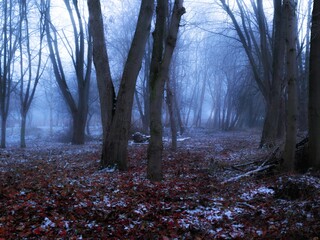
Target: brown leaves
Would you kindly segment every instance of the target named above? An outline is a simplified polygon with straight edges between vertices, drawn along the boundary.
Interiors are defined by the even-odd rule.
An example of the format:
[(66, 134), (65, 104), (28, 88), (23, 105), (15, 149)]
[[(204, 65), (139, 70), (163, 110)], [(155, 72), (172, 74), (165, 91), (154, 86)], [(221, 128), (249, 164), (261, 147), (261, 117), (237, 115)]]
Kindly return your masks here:
[[(110, 239), (225, 239), (272, 239), (281, 236), (285, 239), (297, 234), (310, 239), (319, 233), (319, 194), (308, 195), (308, 199), (302, 198), (300, 202), (276, 199), (272, 189), (280, 189), (280, 182), (277, 176), (261, 179), (250, 178), (222, 185), (221, 181), (226, 177), (238, 174), (235, 169), (233, 173), (228, 166), (234, 163), (245, 162), (262, 154), (253, 148), (258, 145), (258, 138), (247, 139), (238, 133), (238, 138), (225, 136), (210, 139), (203, 137), (199, 140), (187, 140), (177, 153), (164, 152), (165, 180), (159, 183), (152, 183), (145, 178), (146, 163), (146, 145), (135, 145), (130, 147), (130, 168), (128, 172), (109, 172), (98, 171), (99, 145), (86, 147), (60, 146), (46, 150), (28, 149), (24, 154), (25, 162), (20, 163), (21, 152), (12, 150), (8, 153), (10, 157), (4, 163), (0, 162), (0, 235), (0, 239), (38, 238), (57, 239), (101, 238)], [(212, 157), (224, 163), (221, 168), (216, 168), (214, 175), (210, 171), (210, 161)], [(313, 176), (311, 183), (315, 192), (317, 188), (316, 181), (320, 179)], [(215, 145), (219, 145), (219, 149), (215, 151)]]

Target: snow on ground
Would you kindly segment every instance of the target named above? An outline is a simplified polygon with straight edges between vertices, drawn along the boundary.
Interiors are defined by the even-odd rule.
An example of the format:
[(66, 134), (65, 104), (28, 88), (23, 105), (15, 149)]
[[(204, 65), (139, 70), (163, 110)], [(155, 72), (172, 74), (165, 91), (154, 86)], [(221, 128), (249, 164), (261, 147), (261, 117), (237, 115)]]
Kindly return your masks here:
[[(108, 170), (98, 170), (101, 147), (101, 141), (88, 142), (85, 146), (75, 146), (68, 144), (51, 143), (47, 145), (38, 143), (25, 149), (9, 148), (0, 154), (0, 237), (5, 239), (34, 238), (90, 239), (103, 237), (109, 239), (274, 239), (310, 239), (319, 236), (320, 188), (319, 175), (313, 174), (271, 175), (260, 178), (250, 177), (233, 182), (222, 184), (226, 179), (239, 175), (238, 170), (230, 168), (235, 164), (241, 164), (259, 160), (263, 161), (266, 151), (257, 148), (259, 136), (248, 132), (230, 133), (226, 134), (221, 132), (208, 135), (192, 136), (179, 143), (179, 150), (175, 154), (166, 149), (163, 156), (165, 178), (163, 182), (153, 183), (146, 179), (146, 145), (135, 144), (129, 147), (130, 167), (128, 172), (120, 172), (116, 169)], [(293, 194), (294, 190), (298, 190), (298, 194)]]

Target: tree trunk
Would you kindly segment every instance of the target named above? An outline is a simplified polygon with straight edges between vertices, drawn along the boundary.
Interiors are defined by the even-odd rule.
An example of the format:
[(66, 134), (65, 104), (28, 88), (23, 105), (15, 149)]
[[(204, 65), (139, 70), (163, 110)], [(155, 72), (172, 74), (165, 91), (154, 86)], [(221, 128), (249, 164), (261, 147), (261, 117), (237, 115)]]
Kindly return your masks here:
[(98, 85), (100, 103), (101, 115), (101, 120), (103, 128), (103, 139), (105, 140), (108, 131), (109, 131), (114, 113), (114, 109), (116, 100), (116, 97), (113, 82), (112, 83), (110, 68), (105, 39), (104, 32), (103, 22), (101, 10), (100, 0), (88, 0), (87, 2), (89, 13), (89, 27), (93, 40), (93, 58), (96, 71), (97, 87)]
[[(76, 101), (70, 91), (64, 71), (64, 67), (61, 60), (58, 41), (57, 32), (51, 21), (50, 12), (50, 0), (49, 0), (45, 14), (46, 24), (45, 28), (47, 37), (47, 41), (50, 53), (50, 57), (53, 67), (56, 80), (71, 114), (73, 119), (73, 124), (77, 124), (72, 127), (72, 144), (84, 144), (85, 128), (85, 122), (88, 117), (83, 115), (88, 113), (88, 100), (92, 63), (92, 45), (89, 40), (87, 51), (85, 51), (84, 38), (85, 38), (82, 20), (78, 6), (78, 1), (72, 1), (73, 7), (68, 0), (63, 0), (68, 11), (70, 20), (72, 24), (74, 41), (74, 48), (71, 49), (70, 55), (76, 75), (78, 91), (78, 101)], [(91, 36), (89, 35), (88, 39), (91, 40)], [(87, 58), (85, 62), (85, 52)]]
[(106, 138), (105, 142), (103, 146), (101, 162), (101, 167), (116, 166), (121, 170), (125, 170), (128, 168), (127, 157), (127, 147), (129, 135), (129, 130), (131, 122), (132, 107), (137, 77), (140, 70), (141, 65), (146, 44), (150, 31), (154, 5), (154, 2), (149, 0), (142, 0), (136, 29), (126, 63), (124, 69), (122, 78), (119, 89), (115, 112), (111, 125), (110, 131)]
[(174, 109), (173, 100), (174, 96), (172, 91), (170, 87), (169, 80), (167, 82), (167, 86), (166, 90), (167, 94), (167, 100), (166, 98), (170, 120), (171, 138), (171, 147), (172, 151), (176, 151), (177, 147), (177, 130), (176, 121), (174, 113)]
[(168, 7), (168, 0), (157, 0), (157, 7), (155, 29), (153, 33), (153, 46), (151, 62), (150, 67), (150, 81), (149, 85), (150, 89), (150, 106), (150, 139), (148, 147), (148, 161), (147, 176), (150, 180), (157, 181), (162, 180), (162, 164), (161, 166), (163, 144), (162, 139), (162, 107), (164, 87), (165, 83), (165, 79), (160, 79), (161, 69), (161, 64), (163, 56), (163, 45), (166, 23), (166, 18)]
[(287, 90), (288, 98), (286, 106), (287, 108), (286, 123), (286, 140), (285, 144), (284, 157), (283, 168), (288, 171), (294, 171), (294, 165), (296, 145), (297, 125), (297, 112), (298, 114), (297, 104), (298, 100), (296, 83), (297, 79), (297, 53), (296, 49), (297, 45), (296, 16), (296, 5), (294, 0), (285, 0), (284, 5), (286, 20), (286, 43), (287, 51), (286, 56), (287, 62), (286, 67), (287, 81)]
[(72, 116), (73, 125), (72, 134), (72, 143), (75, 144), (84, 144), (85, 140), (85, 130), (87, 119), (88, 111), (88, 107), (86, 106), (81, 106), (81, 103), (79, 109), (79, 110), (73, 113)]
[(11, 1), (3, 1), (3, 27), (1, 37), (0, 35), (2, 46), (1, 44), (0, 65), (0, 105), (1, 127), (1, 148), (6, 148), (6, 134), (7, 120), (8, 116), (11, 97), (12, 73), (12, 69), (15, 58), (15, 53), (18, 47), (19, 29), (17, 28), (18, 24), (15, 20), (19, 19), (15, 14), (13, 10), (15, 4)]
[(309, 145), (309, 157), (310, 165), (315, 168), (320, 169), (320, 105), (320, 61), (319, 63), (320, 55), (320, 1), (313, 1), (312, 23), (311, 32), (310, 55), (309, 88)]
[(281, 91), (281, 87), (284, 61), (283, 61), (284, 53), (283, 55), (284, 48), (281, 40), (282, 32), (282, 1), (278, 0), (274, 0), (274, 10), (275, 10), (272, 41), (274, 45), (270, 46), (270, 38), (266, 24), (266, 20), (263, 8), (263, 0), (251, 1), (251, 2), (257, 22), (257, 26), (259, 33), (259, 38), (255, 37), (258, 35), (254, 31), (252, 21), (245, 9), (244, 4), (239, 0), (236, 1), (240, 11), (242, 27), (240, 26), (238, 21), (233, 12), (225, 0), (220, 0), (221, 3), (224, 9), (230, 17), (247, 56), (252, 69), (255, 81), (265, 100), (266, 108), (265, 120), (264, 123), (260, 146), (267, 144), (273, 145), (277, 137), (277, 128), (279, 120), (279, 111)]
[(3, 115), (2, 117), (1, 115), (1, 148), (6, 148), (6, 130), (7, 116)]
[[(148, 148), (148, 160), (147, 177), (152, 181), (159, 181), (163, 179), (162, 166), (162, 153), (163, 149), (162, 136), (162, 123), (161, 119), (162, 113), (162, 106), (164, 86), (169, 74), (169, 68), (172, 58), (173, 53), (177, 40), (180, 21), (182, 16), (185, 12), (185, 8), (183, 6), (183, 0), (175, 0), (167, 38), (165, 44), (165, 49), (161, 63), (158, 62), (160, 69), (158, 74), (154, 78), (150, 78), (151, 81), (150, 86), (150, 134), (151, 136)], [(154, 46), (158, 48), (157, 50), (161, 50), (161, 46), (157, 45), (162, 44), (165, 19), (166, 0), (159, 0), (160, 6), (158, 4), (158, 12), (156, 24), (155, 34), (159, 34), (157, 39), (156, 37), (154, 41)], [(157, 57), (161, 56), (160, 52)]]
[(22, 112), (21, 115), (21, 122), (20, 137), (20, 146), (21, 148), (25, 148), (26, 146), (25, 136), (26, 134), (26, 115), (28, 115), (24, 112)]
[(266, 113), (261, 140), (260, 143), (260, 148), (264, 145), (274, 145), (277, 138), (281, 137), (278, 126), (280, 121), (281, 98), (281, 87), (283, 80), (284, 66), (285, 44), (284, 37), (285, 39), (284, 18), (282, 1), (278, 0), (274, 0), (274, 19), (273, 40), (274, 38), (272, 49), (273, 49), (272, 76), (272, 81), (269, 92), (266, 99)]

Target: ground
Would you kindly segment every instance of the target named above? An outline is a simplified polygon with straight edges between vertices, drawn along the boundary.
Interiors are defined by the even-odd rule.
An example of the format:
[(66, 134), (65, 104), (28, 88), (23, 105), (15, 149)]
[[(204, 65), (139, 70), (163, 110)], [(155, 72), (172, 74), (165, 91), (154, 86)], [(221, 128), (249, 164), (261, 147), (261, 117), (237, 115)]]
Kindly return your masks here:
[(25, 150), (12, 146), (0, 151), (0, 239), (191, 239), (308, 239), (317, 240), (320, 236), (320, 174), (316, 172), (304, 174), (285, 174), (275, 171), (256, 174), (240, 178), (236, 178), (255, 168), (265, 161), (272, 149), (258, 149), (260, 133), (255, 131), (221, 132), (204, 132), (196, 135), (194, 130), (185, 138), (180, 139), (177, 152), (171, 152), (167, 141), (163, 158), (164, 180), (159, 183), (152, 183), (146, 179), (146, 144), (129, 144), (130, 171), (122, 172), (112, 169), (99, 170), (99, 160), (102, 142), (92, 141), (83, 146), (58, 143), (35, 142)]

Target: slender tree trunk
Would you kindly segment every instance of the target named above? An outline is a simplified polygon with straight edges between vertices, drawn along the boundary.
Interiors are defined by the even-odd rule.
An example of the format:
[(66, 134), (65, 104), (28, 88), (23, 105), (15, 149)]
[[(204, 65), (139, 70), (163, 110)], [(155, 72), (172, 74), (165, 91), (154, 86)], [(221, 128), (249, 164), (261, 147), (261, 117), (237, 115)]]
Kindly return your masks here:
[(313, 0), (308, 0), (307, 21), (308, 25), (306, 26), (305, 51), (305, 56), (299, 56), (300, 62), (301, 62), (300, 67), (302, 75), (301, 78), (300, 94), (299, 111), (299, 130), (304, 131), (308, 130), (308, 89), (309, 71), (310, 67), (309, 63), (310, 59), (310, 36), (311, 20), (312, 6)]
[(89, 136), (91, 136), (90, 125), (93, 114), (88, 112), (88, 117), (86, 125), (86, 134)]
[(311, 32), (310, 55), (309, 88), (309, 159), (311, 166), (320, 169), (320, 105), (320, 61), (319, 63), (320, 55), (320, 1), (313, 1), (312, 23)]
[(153, 46), (151, 62), (150, 69), (150, 85), (149, 83), (150, 91), (150, 136), (151, 134), (150, 141), (148, 147), (148, 160), (147, 177), (151, 180), (155, 181), (159, 181), (163, 179), (162, 172), (162, 163), (161, 165), (163, 144), (162, 139), (162, 127), (163, 129), (162, 120), (162, 107), (164, 87), (166, 79), (160, 79), (161, 69), (161, 64), (163, 57), (163, 45), (166, 23), (166, 19), (168, 7), (168, 0), (157, 0), (157, 7), (155, 29), (153, 33)]
[(20, 146), (21, 148), (25, 148), (26, 146), (25, 136), (26, 134), (26, 115), (28, 115), (24, 112), (22, 112), (21, 115), (21, 122), (20, 137)]
[(6, 148), (6, 130), (7, 120), (7, 116), (1, 116), (1, 148)]
[(50, 126), (50, 136), (53, 136), (53, 111), (52, 106), (50, 106), (49, 113), (49, 119), (50, 117), (49, 121), (51, 122), (49, 122)]
[(103, 128), (103, 137), (105, 141), (105, 139), (109, 130), (110, 130), (112, 120), (114, 113), (114, 109), (116, 100), (116, 96), (114, 86), (112, 81), (110, 68), (106, 45), (104, 44), (106, 43), (104, 33), (103, 21), (101, 9), (100, 0), (88, 0), (87, 2), (89, 13), (89, 27), (93, 40), (93, 58), (96, 71), (97, 87), (98, 85), (100, 103), (101, 113), (101, 120)]
[(283, 168), (289, 171), (295, 170), (294, 169), (295, 152), (297, 129), (297, 118), (298, 112), (297, 105), (298, 99), (296, 82), (297, 80), (297, 53), (296, 49), (297, 45), (296, 17), (296, 4), (294, 0), (285, 0), (284, 5), (286, 20), (286, 37), (287, 57), (286, 71), (288, 84), (287, 86), (288, 98), (286, 106), (287, 106), (286, 127), (286, 140), (285, 144), (284, 157)]
[[(78, 91), (78, 101), (74, 99), (69, 88), (65, 74), (64, 69), (59, 50), (57, 31), (51, 22), (50, 11), (50, 0), (48, 0), (45, 14), (46, 24), (45, 28), (47, 37), (47, 41), (50, 53), (50, 58), (53, 66), (55, 77), (67, 105), (74, 121), (71, 121), (76, 125), (72, 127), (72, 144), (84, 144), (85, 128), (85, 122), (88, 117), (83, 115), (88, 113), (88, 99), (92, 65), (92, 51), (91, 36), (88, 37), (89, 41), (87, 51), (85, 51), (85, 33), (81, 16), (77, 1), (63, 0), (68, 11), (72, 29), (73, 27), (74, 47), (69, 51), (75, 51), (70, 54), (76, 75)], [(85, 60), (85, 53), (87, 59)]]
[[(168, 77), (170, 64), (172, 59), (173, 52), (176, 45), (180, 21), (182, 16), (185, 12), (185, 8), (183, 6), (183, 0), (175, 0), (167, 38), (165, 44), (165, 49), (160, 66), (160, 71), (156, 78), (151, 78), (150, 89), (150, 132), (151, 136), (148, 148), (148, 160), (147, 177), (152, 181), (159, 181), (163, 179), (162, 166), (162, 153), (163, 149), (162, 136), (162, 122), (161, 122), (164, 85)], [(158, 11), (156, 26), (159, 24), (159, 34), (157, 43), (162, 45), (164, 24), (165, 24), (165, 11), (167, 2), (159, 0), (162, 5), (162, 11), (160, 12), (158, 7)], [(158, 46), (160, 50), (162, 48)], [(160, 13), (164, 15), (159, 15)]]
[(166, 90), (167, 94), (167, 100), (166, 98), (170, 120), (171, 138), (171, 147), (172, 151), (176, 151), (177, 147), (177, 130), (176, 121), (174, 113), (174, 109), (173, 100), (174, 96), (172, 91), (170, 87), (169, 80), (167, 82), (167, 86)]

